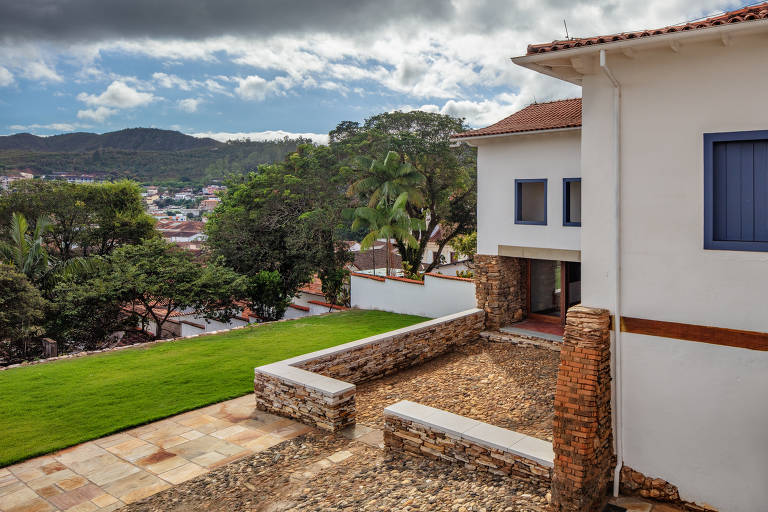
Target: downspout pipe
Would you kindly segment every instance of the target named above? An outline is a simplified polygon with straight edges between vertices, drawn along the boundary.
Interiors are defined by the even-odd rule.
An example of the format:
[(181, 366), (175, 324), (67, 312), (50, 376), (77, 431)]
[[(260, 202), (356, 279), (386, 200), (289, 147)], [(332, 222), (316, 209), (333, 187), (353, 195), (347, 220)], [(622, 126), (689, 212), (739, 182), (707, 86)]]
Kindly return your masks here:
[(623, 411), (622, 388), (622, 362), (621, 319), (622, 315), (621, 300), (622, 283), (621, 278), (621, 130), (621, 85), (607, 65), (605, 49), (601, 49), (599, 54), (600, 68), (610, 82), (613, 88), (614, 144), (615, 188), (615, 252), (614, 256), (615, 266), (615, 307), (613, 324), (615, 345), (614, 387), (615, 391), (614, 399), (615, 409), (615, 431), (616, 465), (614, 470), (613, 489), (614, 497), (619, 495), (621, 469), (623, 465)]

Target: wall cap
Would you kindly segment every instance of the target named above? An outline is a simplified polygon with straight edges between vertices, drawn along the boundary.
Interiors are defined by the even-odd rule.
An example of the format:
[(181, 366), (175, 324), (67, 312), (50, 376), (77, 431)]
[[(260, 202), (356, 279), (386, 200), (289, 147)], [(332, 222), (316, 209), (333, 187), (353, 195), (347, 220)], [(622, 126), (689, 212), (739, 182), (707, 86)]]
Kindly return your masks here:
[(542, 466), (550, 468), (554, 467), (554, 453), (552, 443), (517, 432), (468, 418), (445, 411), (413, 402), (405, 400), (391, 405), (384, 409), (384, 415), (394, 416), (426, 426), (433, 430), (456, 436), (484, 447), (500, 450), (509, 453), (534, 461)]

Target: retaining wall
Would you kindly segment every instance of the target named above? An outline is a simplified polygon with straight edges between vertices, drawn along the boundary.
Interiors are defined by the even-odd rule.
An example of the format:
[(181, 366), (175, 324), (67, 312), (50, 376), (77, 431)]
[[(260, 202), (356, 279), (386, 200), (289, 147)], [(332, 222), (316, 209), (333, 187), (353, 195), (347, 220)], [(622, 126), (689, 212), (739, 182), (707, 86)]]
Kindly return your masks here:
[(472, 309), (411, 326), (263, 366), (255, 369), (254, 388), (258, 408), (295, 419), (328, 430), (339, 430), (354, 422), (354, 397), (355, 385), (418, 364), (442, 354), (457, 346), (476, 340), (484, 324), (484, 311)]
[(551, 443), (513, 431), (409, 401), (401, 401), (384, 409), (385, 426), (384, 437), (385, 444), (390, 450), (463, 465), (466, 469), (514, 477), (528, 481), (538, 486), (549, 485), (551, 481), (554, 455)]

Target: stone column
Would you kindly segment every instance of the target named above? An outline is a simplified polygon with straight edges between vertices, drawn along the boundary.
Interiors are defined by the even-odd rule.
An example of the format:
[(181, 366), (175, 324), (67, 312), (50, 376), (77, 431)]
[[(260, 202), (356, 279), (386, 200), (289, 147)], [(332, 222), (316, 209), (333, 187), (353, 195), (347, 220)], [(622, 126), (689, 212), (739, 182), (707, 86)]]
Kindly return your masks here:
[(527, 266), (525, 259), (492, 255), (476, 255), (474, 272), (476, 288), (477, 307), (486, 311), (486, 329), (495, 329), (525, 319)]
[(560, 512), (590, 512), (597, 509), (606, 498), (608, 487), (612, 479), (613, 447), (611, 417), (610, 332), (610, 318), (608, 310), (574, 306), (568, 310), (555, 396), (555, 413), (553, 427), (554, 471), (552, 485), (552, 498), (553, 510)]

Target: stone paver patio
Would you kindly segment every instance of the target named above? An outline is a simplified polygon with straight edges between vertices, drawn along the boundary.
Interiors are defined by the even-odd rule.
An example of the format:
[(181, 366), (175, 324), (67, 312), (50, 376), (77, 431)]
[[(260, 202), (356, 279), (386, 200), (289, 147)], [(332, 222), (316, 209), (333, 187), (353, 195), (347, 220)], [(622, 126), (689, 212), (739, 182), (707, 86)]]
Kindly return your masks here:
[(294, 421), (256, 410), (253, 395), (247, 395), (79, 445), (51, 454), (0, 469), (0, 512), (42, 512), (64, 510), (75, 512), (110, 511), (146, 497), (207, 472), (212, 469), (248, 455), (259, 452), (310, 431), (310, 427)]

